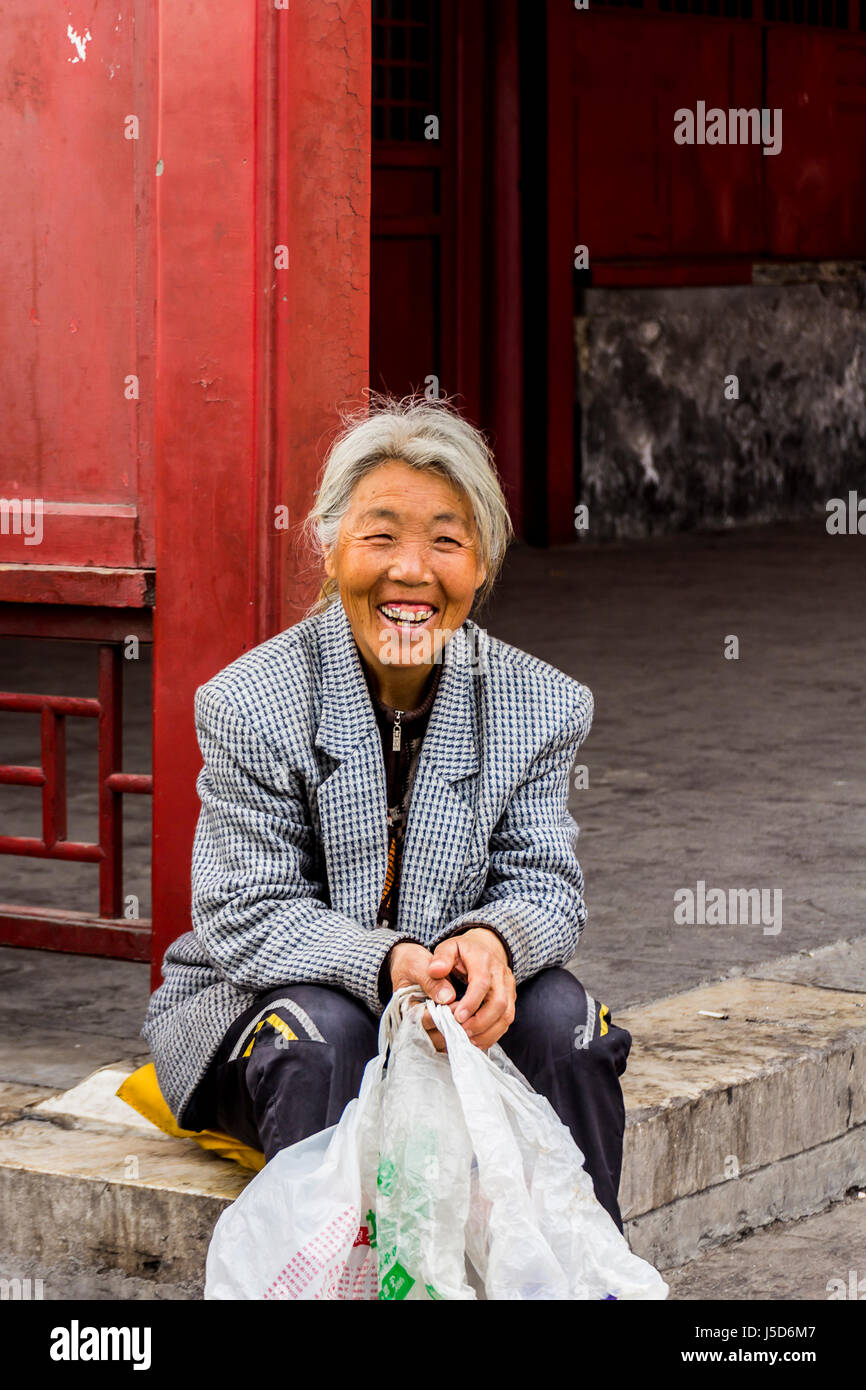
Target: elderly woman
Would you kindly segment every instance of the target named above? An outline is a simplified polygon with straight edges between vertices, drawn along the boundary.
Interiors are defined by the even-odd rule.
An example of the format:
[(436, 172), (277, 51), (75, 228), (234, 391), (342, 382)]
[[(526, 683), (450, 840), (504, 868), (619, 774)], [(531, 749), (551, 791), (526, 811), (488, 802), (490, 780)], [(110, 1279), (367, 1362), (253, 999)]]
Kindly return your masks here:
[[(570, 767), (591, 723), (593, 704), (589, 689), (544, 662), (484, 634), (468, 617), (501, 567), (511, 527), (485, 439), (449, 407), (408, 397), (403, 403), (380, 398), (372, 412), (350, 420), (330, 452), (309, 520), (327, 575), (312, 615), (240, 657), (197, 691), (195, 713), (204, 766), (197, 784), (202, 805), (193, 854), (193, 929), (171, 944), (143, 1027), (165, 1098), (182, 1127), (218, 1129), (263, 1150), (266, 1157), (338, 1121), (377, 1048), (377, 1019), (393, 990), (409, 984), (449, 1007), (477, 1048), (499, 1044), (536, 1090), (546, 1096), (582, 1150), (598, 1199), (622, 1229), (617, 1199), (625, 1120), (620, 1083), (631, 1041), (567, 969), (587, 917), (568, 801)], [(424, 1011), (431, 1045), (441, 1051), (445, 1042)]]

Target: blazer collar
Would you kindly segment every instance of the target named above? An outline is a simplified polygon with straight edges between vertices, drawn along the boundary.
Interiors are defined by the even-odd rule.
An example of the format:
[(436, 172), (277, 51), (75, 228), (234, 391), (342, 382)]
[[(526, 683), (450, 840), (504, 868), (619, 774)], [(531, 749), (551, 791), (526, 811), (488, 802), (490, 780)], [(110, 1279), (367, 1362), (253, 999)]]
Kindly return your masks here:
[[(319, 634), (323, 695), (321, 715), (315, 745), (342, 762), (369, 739), (380, 736), (356, 645), (341, 601), (337, 598), (321, 616)], [(433, 761), (448, 782), (476, 773), (479, 766), (476, 725), (476, 685), (479, 669), (471, 663), (467, 629), (475, 625), (468, 622), (445, 645), (442, 655), (444, 667), (422, 747), (422, 759)]]
[(369, 697), (358, 651), (342, 604), (338, 598), (330, 604), (321, 617), (319, 629), (319, 647), (322, 675), (322, 709), (315, 744), (340, 761), (349, 757), (357, 746), (378, 731), (372, 705)]

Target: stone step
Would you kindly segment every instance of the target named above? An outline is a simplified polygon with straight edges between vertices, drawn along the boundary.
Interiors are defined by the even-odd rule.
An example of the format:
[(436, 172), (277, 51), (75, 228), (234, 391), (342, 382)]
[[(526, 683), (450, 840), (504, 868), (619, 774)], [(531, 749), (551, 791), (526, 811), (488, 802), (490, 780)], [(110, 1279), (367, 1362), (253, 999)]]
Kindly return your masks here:
[[(134, 1275), (177, 1283), (202, 1280), (209, 1237), (221, 1211), (241, 1192), (251, 1176), (233, 1163), (212, 1157), (192, 1141), (163, 1134), (114, 1095), (130, 1068), (106, 1067), (68, 1091), (25, 1106), (16, 1119), (0, 1128), (0, 1241), (8, 1264), (16, 1252), (40, 1258), (43, 1263), (75, 1260), (83, 1265), (107, 1266)], [(5, 1101), (8, 1112), (11, 1088), (7, 1084)]]
[(616, 1020), (637, 1038), (623, 1080), (627, 1125), (620, 1201), (632, 1248), (661, 1268), (679, 1265), (736, 1234), (774, 1221), (810, 1215), (866, 1181), (866, 993), (744, 976), (700, 988), (616, 1015)]
[[(704, 1250), (751, 1228), (814, 1213), (866, 1180), (866, 993), (781, 980), (743, 977), (696, 989), (615, 1015), (635, 1038), (623, 1084), (627, 1113), (621, 1204), (631, 1247), (661, 1269), (684, 1264)], [(71, 1090), (52, 1097), (22, 1086), (16, 1110), (14, 1086), (4, 1088), (0, 1141), (0, 1246), (9, 1260), (17, 1253), (49, 1263), (71, 1259), (173, 1284), (203, 1282), (207, 1246), (218, 1215), (241, 1191), (253, 1175), (187, 1141), (164, 1136), (114, 1095), (129, 1066), (105, 1067)]]

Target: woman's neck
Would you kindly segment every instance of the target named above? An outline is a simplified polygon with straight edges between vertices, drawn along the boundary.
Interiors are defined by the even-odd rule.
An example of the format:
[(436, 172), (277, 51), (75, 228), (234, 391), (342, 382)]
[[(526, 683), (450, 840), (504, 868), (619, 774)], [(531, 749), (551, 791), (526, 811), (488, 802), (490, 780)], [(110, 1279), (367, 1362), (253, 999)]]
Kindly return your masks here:
[(429, 688), (435, 668), (432, 664), (409, 667), (391, 667), (374, 669), (361, 657), (369, 684), (382, 703), (392, 709), (413, 710), (421, 705)]

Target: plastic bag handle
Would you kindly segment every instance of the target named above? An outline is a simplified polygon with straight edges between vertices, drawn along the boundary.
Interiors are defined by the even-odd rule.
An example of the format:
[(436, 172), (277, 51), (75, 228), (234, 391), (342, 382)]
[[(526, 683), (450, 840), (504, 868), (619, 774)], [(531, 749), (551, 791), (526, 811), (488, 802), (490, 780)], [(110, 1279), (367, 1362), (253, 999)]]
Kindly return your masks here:
[(497, 1086), (514, 1096), (519, 1104), (526, 1105), (526, 1091), (532, 1092), (533, 1089), (522, 1073), (519, 1078), (497, 1064), (494, 1058), (498, 1055), (507, 1057), (497, 1043), (484, 1050), (479, 1049), (474, 1046), (447, 1006), (439, 1005), (428, 999), (428, 1008), (434, 1022), (444, 1038), (449, 1055), (454, 1048), (467, 1049), (481, 1059), (483, 1065), (490, 1070), (496, 1081)]
[[(402, 987), (394, 992), (381, 1018), (378, 1038), (380, 1055), (383, 1059), (392, 1045), (394, 1036), (404, 1018), (410, 1001), (417, 1000), (425, 1004), (433, 1020), (445, 1040), (448, 1051), (455, 1046), (473, 1047), (464, 1030), (456, 1021), (447, 1006), (437, 1004), (416, 984)], [(485, 1061), (498, 1070), (486, 1053), (481, 1053)]]
[(380, 1023), (378, 1038), (379, 1054), (384, 1057), (391, 1046), (395, 1034), (405, 1016), (406, 1007), (411, 998), (426, 1000), (427, 997), (417, 984), (402, 987), (394, 992), (383, 1013)]

